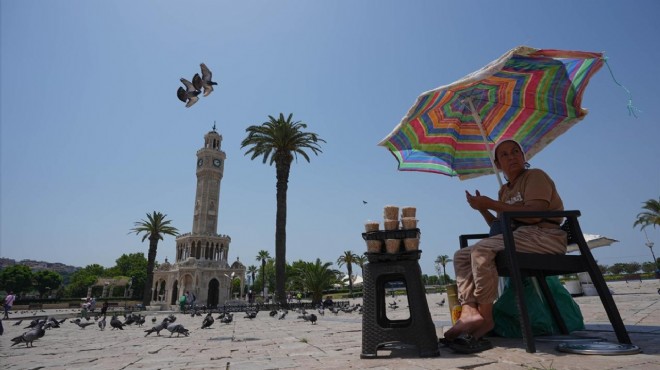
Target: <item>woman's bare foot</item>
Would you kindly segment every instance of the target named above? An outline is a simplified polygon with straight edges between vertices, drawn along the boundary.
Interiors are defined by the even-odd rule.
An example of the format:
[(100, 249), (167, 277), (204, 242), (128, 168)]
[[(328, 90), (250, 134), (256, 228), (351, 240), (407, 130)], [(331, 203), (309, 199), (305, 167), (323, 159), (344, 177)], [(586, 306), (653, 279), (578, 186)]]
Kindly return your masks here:
[(484, 319), (483, 323), (476, 329), (471, 334), (476, 338), (481, 338), (487, 334), (493, 329), (495, 325), (493, 320), (488, 320)]
[(462, 309), (461, 316), (454, 325), (454, 326), (444, 333), (444, 338), (451, 341), (462, 334), (472, 334), (480, 329), (484, 325), (485, 321), (484, 319), (476, 308), (469, 305), (463, 305)]

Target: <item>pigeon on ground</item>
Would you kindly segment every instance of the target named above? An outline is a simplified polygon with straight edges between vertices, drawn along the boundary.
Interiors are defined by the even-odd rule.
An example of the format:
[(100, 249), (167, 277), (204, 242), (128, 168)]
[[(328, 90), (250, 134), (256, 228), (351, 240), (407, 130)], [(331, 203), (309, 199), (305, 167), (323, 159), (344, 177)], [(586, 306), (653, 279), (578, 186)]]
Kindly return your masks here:
[(193, 78), (193, 84), (196, 89), (199, 90), (203, 88), (204, 91), (203, 96), (206, 97), (213, 91), (213, 85), (217, 85), (217, 83), (212, 81), (212, 73), (204, 63), (201, 63), (200, 66), (202, 74), (200, 79), (199, 74), (195, 74)]
[(218, 316), (215, 318), (218, 320), (222, 320), (225, 316), (228, 313), (224, 312), (220, 312)]
[(177, 333), (177, 337), (181, 336), (180, 335), (180, 334), (184, 334), (185, 336), (189, 336), (189, 330), (184, 328), (182, 324), (176, 324), (172, 323), (167, 326), (167, 330), (171, 332), (170, 337), (175, 333)]
[(150, 329), (144, 331), (146, 332), (145, 337), (154, 332), (156, 332), (158, 337), (160, 332), (160, 331), (166, 328), (167, 328), (170, 323), (170, 321), (166, 317), (162, 322), (157, 325), (154, 326)]
[(201, 329), (210, 328), (210, 327), (214, 322), (214, 318), (213, 318), (211, 313), (209, 312), (204, 319), (202, 323)]
[(251, 320), (255, 318), (256, 318), (258, 311), (246, 311), (246, 316), (243, 317), (246, 318), (247, 318)]
[(190, 107), (195, 104), (199, 100), (198, 96), (200, 93), (191, 82), (183, 78), (179, 79), (187, 88), (179, 87), (177, 91), (177, 96), (182, 102), (186, 102), (186, 108)]
[(315, 314), (312, 313), (306, 316), (308, 316), (308, 321), (310, 321), (314, 326), (316, 323), (318, 318), (317, 317)]
[(98, 321), (98, 325), (100, 330), (103, 331), (105, 329), (106, 323), (106, 316), (104, 315), (102, 319), (103, 320)]
[(318, 308), (318, 313), (322, 316), (324, 316), (324, 310), (325, 310), (323, 306), (321, 304)]
[(228, 324), (232, 322), (233, 320), (233, 315), (232, 313), (228, 313), (224, 315), (224, 316), (220, 321), (223, 323)]
[(332, 306), (328, 308), (330, 309), (330, 311), (336, 315), (338, 315), (338, 314), (340, 310), (339, 308)]
[(112, 316), (110, 323), (110, 324), (112, 327), (111, 331), (112, 330), (116, 329), (123, 330), (123, 328), (124, 324), (116, 317), (118, 316)]
[(175, 322), (176, 320), (176, 316), (172, 315), (174, 314), (169, 314), (171, 315), (168, 315), (167, 320), (171, 323)]
[(157, 320), (156, 316), (154, 316), (151, 321), (155, 324)]
[(91, 322), (83, 322), (79, 319), (77, 319), (73, 322), (81, 328), (79, 329), (86, 329), (84, 328), (95, 323)]
[(277, 310), (273, 310), (275, 309), (271, 310), (269, 313), (269, 316), (273, 317), (277, 315), (278, 314)]
[(33, 346), (33, 341), (37, 340), (45, 335), (45, 331), (41, 325), (37, 327), (30, 330), (26, 332), (21, 335), (11, 339), (13, 343), (12, 346), (21, 343), (25, 343), (26, 347)]
[(436, 303), (437, 304), (442, 307), (443, 305), (444, 307), (445, 299), (444, 297), (440, 302)]
[(17, 326), (21, 324), (23, 320), (22, 319), (17, 321), (13, 324), (13, 326)]
[(282, 310), (279, 312), (278, 319), (279, 320), (283, 320), (286, 316), (288, 313), (288, 311), (286, 310)]

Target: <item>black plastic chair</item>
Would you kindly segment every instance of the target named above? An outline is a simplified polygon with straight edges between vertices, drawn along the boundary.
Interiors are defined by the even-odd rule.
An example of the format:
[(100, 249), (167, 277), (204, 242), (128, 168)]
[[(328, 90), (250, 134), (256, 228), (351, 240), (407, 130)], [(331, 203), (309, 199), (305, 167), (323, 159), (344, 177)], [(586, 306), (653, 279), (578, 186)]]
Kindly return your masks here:
[[(570, 211), (556, 211), (534, 212), (527, 211), (511, 212), (505, 212), (501, 213), (502, 232), (504, 240), (505, 250), (496, 254), (496, 265), (499, 276), (509, 277), (514, 290), (520, 315), (520, 323), (527, 352), (532, 353), (537, 352), (525, 300), (522, 277), (536, 277), (542, 292), (556, 323), (562, 334), (568, 335), (569, 333), (555, 301), (546, 282), (545, 277), (583, 272), (588, 272), (601, 300), (619, 342), (631, 345), (630, 339), (611, 294), (583, 235), (578, 220), (581, 211), (572, 210)], [(566, 217), (565, 223), (560, 227), (568, 233), (568, 244), (577, 244), (580, 253), (576, 255), (563, 255), (539, 254), (516, 252), (511, 224), (513, 219), (536, 218), (559, 218)], [(459, 236), (460, 248), (468, 247), (468, 240), (486, 238), (489, 234), (468, 234)]]

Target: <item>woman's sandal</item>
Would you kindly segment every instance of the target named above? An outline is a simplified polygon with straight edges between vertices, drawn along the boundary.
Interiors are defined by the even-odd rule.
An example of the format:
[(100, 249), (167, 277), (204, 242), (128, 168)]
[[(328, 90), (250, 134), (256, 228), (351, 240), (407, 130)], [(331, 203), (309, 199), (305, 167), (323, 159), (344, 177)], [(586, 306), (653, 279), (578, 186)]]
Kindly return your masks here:
[(480, 352), (493, 348), (492, 343), (486, 339), (482, 338), (478, 339), (470, 335), (465, 335), (457, 337), (453, 340), (447, 340), (443, 338), (438, 342), (445, 345), (450, 348), (455, 352), (463, 354), (471, 354)]

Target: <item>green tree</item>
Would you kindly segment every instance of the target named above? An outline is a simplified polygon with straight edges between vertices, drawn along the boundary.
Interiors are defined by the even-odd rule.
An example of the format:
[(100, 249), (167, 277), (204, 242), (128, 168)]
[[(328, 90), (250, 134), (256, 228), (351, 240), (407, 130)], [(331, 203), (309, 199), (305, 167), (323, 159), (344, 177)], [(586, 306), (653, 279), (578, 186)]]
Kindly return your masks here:
[(250, 275), (251, 279), (252, 286), (254, 285), (255, 281), (255, 277), (258, 270), (257, 266), (253, 265), (249, 265), (247, 269), (247, 273)]
[(316, 305), (321, 303), (324, 291), (330, 288), (338, 282), (337, 278), (339, 271), (331, 269), (332, 263), (328, 262), (322, 263), (318, 257), (314, 263), (306, 262), (292, 266), (291, 278), (305, 290), (311, 294), (312, 304)]
[(367, 261), (367, 257), (364, 255), (356, 255), (354, 259), (356, 264), (360, 267), (362, 276), (364, 275), (363, 268)]
[(78, 270), (72, 274), (70, 283), (66, 286), (67, 296), (72, 297), (86, 297), (87, 295), (88, 288), (93, 286), (100, 277), (106, 276), (104, 267), (98, 264), (92, 264)]
[[(143, 292), (147, 277), (147, 271), (148, 261), (142, 252), (137, 253), (123, 254), (116, 260), (116, 265), (106, 270), (106, 276), (111, 277), (127, 277), (132, 279), (131, 289), (133, 290), (133, 297), (140, 296), (135, 293), (138, 292)], [(157, 268), (156, 264), (153, 268)]]
[(249, 147), (245, 154), (252, 154), (251, 159), (263, 156), (263, 163), (269, 162), (271, 166), (275, 163), (276, 171), (276, 204), (275, 252), (276, 272), (276, 300), (286, 306), (285, 280), (286, 250), (287, 190), (292, 161), (300, 155), (309, 163), (310, 160), (306, 150), (310, 150), (315, 154), (321, 152), (319, 142), (326, 142), (314, 133), (302, 131), (308, 126), (300, 121), (293, 121), (291, 113), (286, 119), (281, 112), (278, 119), (269, 115), (269, 120), (260, 125), (249, 126), (246, 130), (248, 134), (241, 144), (241, 148)]
[(636, 220), (633, 225), (633, 227), (640, 226), (641, 231), (648, 226), (653, 226), (654, 228), (660, 224), (660, 197), (658, 200), (652, 199), (647, 200), (642, 207), (645, 211), (639, 213)]
[(436, 266), (442, 266), (443, 284), (448, 284), (450, 280), (446, 273), (446, 265), (450, 262), (452, 262), (452, 259), (448, 258), (450, 257), (446, 255), (441, 255), (436, 258), (435, 262)]
[(624, 264), (624, 271), (625, 273), (630, 274), (636, 273), (641, 270), (641, 264), (637, 262), (630, 262)]
[(0, 273), (0, 288), (6, 291), (13, 291), (13, 293), (19, 295), (22, 293), (26, 293), (31, 291), (33, 287), (33, 275), (31, 269), (25, 265), (14, 265), (3, 269)]
[(264, 295), (266, 286), (264, 283), (266, 282), (265, 276), (265, 272), (266, 264), (271, 258), (268, 251), (264, 250), (260, 250), (255, 259), (261, 263), (261, 271), (260, 276), (262, 283), (262, 295)]
[(617, 275), (621, 274), (625, 271), (626, 267), (624, 263), (616, 263), (609, 267), (609, 272), (612, 274)]
[(178, 230), (174, 227), (170, 225), (171, 220), (166, 220), (167, 215), (155, 211), (151, 214), (147, 213), (147, 220), (143, 219), (134, 223), (134, 227), (128, 232), (137, 234), (144, 233), (142, 240), (149, 239), (149, 244), (148, 257), (146, 271), (146, 279), (143, 292), (142, 303), (145, 307), (149, 305), (152, 297), (153, 273), (157, 251), (158, 240), (163, 240), (163, 234), (174, 236), (178, 235)]
[(353, 294), (353, 279), (352, 266), (355, 262), (355, 258), (358, 256), (349, 250), (344, 252), (344, 254), (340, 256), (337, 260), (337, 265), (341, 268), (345, 264), (347, 269), (348, 275), (349, 293), (352, 298)]
[(652, 262), (644, 262), (641, 264), (641, 268), (642, 272), (647, 273), (653, 273), (656, 269), (656, 264), (655, 264)]
[(53, 271), (47, 270), (40, 270), (33, 274), (34, 285), (35, 289), (39, 292), (39, 297), (42, 298), (49, 291), (53, 291), (58, 289), (61, 285), (63, 280), (62, 276), (58, 273)]

